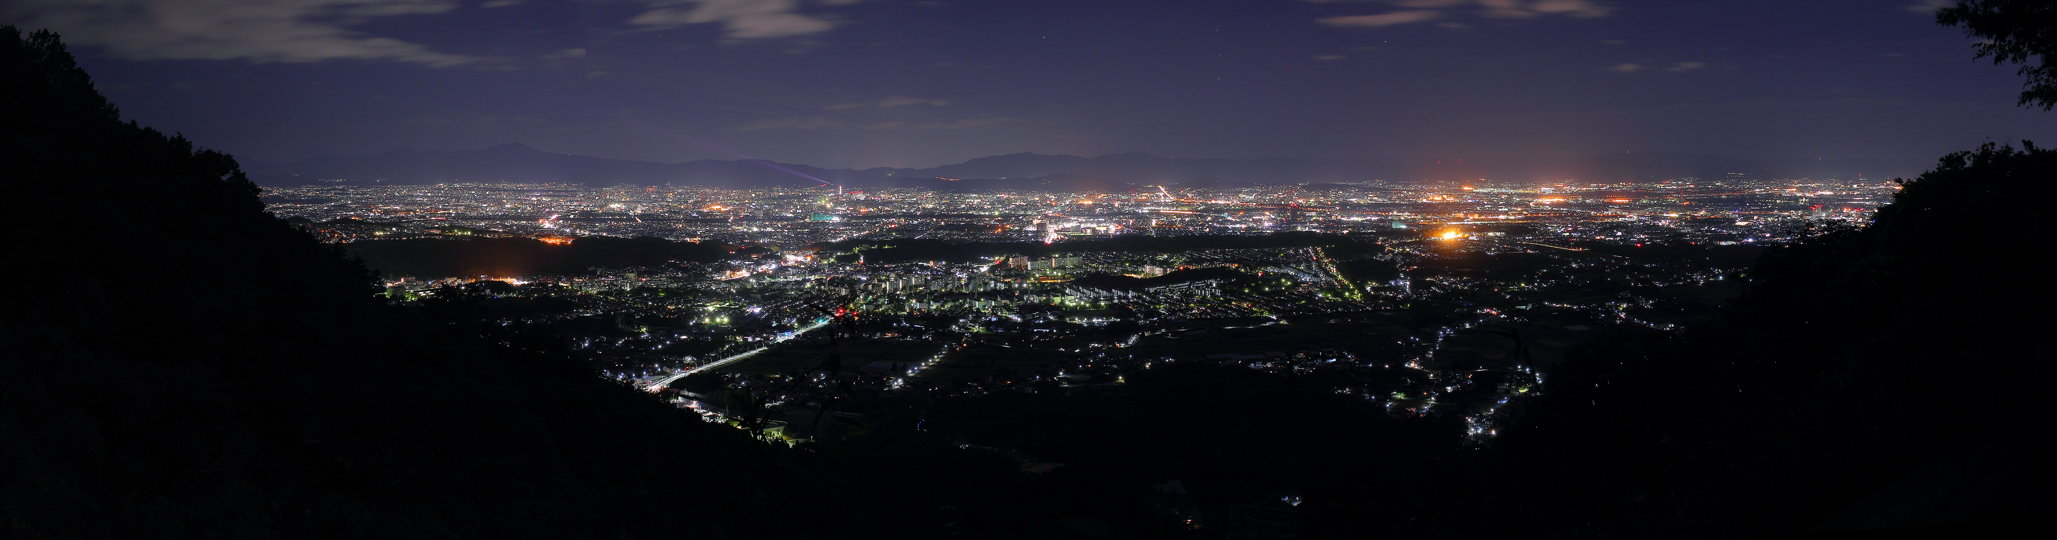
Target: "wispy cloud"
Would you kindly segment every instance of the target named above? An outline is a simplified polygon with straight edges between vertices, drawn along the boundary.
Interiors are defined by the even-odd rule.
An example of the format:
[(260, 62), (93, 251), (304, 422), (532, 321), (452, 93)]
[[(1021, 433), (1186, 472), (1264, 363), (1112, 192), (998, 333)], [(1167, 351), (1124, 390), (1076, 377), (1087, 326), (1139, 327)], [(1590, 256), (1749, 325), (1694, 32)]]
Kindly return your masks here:
[[(1586, 18), (1607, 16), (1613, 10), (1609, 5), (1593, 0), (1377, 0), (1401, 9), (1384, 13), (1317, 18), (1318, 23), (1334, 26), (1382, 27), (1423, 22), (1467, 14), (1489, 18), (1510, 19), (1534, 18), (1552, 15)], [(1465, 28), (1461, 23), (1441, 23), (1444, 27)], [(1339, 3), (1339, 0), (1305, 0), (1316, 3)]]
[(456, 0), (12, 0), (0, 9), (0, 14), (32, 27), (47, 27), (59, 32), (71, 43), (100, 47), (114, 57), (132, 60), (186, 59), (295, 63), (335, 60), (370, 60), (412, 63), (435, 67), (448, 67), (479, 63), (483, 58), (435, 51), (421, 45), (352, 30), (348, 27), (377, 18), (444, 13), (458, 7)]
[(1441, 16), (1440, 12), (1432, 10), (1409, 10), (1369, 15), (1342, 16), (1317, 19), (1318, 23), (1334, 26), (1378, 27), (1422, 22), (1435, 19)]
[(1526, 5), (1524, 9), (1541, 14), (1558, 14), (1576, 17), (1602, 17), (1611, 13), (1612, 7), (1589, 0), (1537, 0)]
[(1489, 17), (1502, 18), (1530, 18), (1540, 16), (1539, 12), (1527, 10), (1521, 0), (1478, 0), (1477, 4), (1482, 8), (1482, 14)]
[(735, 127), (731, 131), (746, 132), (780, 130), (856, 129), (863, 130), (937, 130), (960, 129), (1020, 122), (1016, 119), (997, 117), (970, 118), (947, 121), (904, 121), (892, 120), (872, 122), (850, 122), (817, 116), (807, 117), (790, 117), (750, 123)]
[(1926, 15), (1931, 15), (1940, 10), (1946, 8), (1953, 6), (1956, 2), (1953, 0), (1923, 0), (1917, 3), (1904, 6), (1905, 10)]
[(822, 117), (789, 117), (785, 118), (754, 122), (735, 127), (731, 130), (744, 132), (793, 129), (806, 130), (845, 127), (846, 123), (840, 121)]
[(917, 130), (960, 129), (1019, 122), (1010, 118), (986, 117), (987, 118), (972, 118), (949, 121), (915, 122), (889, 121), (861, 125), (860, 128), (873, 130), (906, 129)]
[[(1672, 73), (1681, 73), (1693, 71), (1708, 67), (1709, 63), (1697, 61), (1682, 61), (1663, 68), (1662, 71)], [(1654, 63), (1624, 62), (1604, 69), (1623, 73), (1634, 73), (1653, 68)]]
[[(723, 25), (729, 39), (755, 39), (799, 36), (827, 31), (836, 27), (836, 22), (815, 16), (798, 13), (798, 0), (643, 0), (653, 8), (643, 12), (628, 20), (630, 24), (653, 28), (671, 28), (694, 24), (718, 23)], [(829, 2), (837, 6), (856, 2)]]
[(927, 99), (913, 98), (902, 96), (891, 96), (876, 102), (876, 106), (886, 108), (896, 107), (910, 105), (925, 104), (933, 106), (945, 106), (950, 104), (949, 100), (937, 99)]
[(1666, 72), (1679, 73), (1700, 69), (1707, 66), (1706, 62), (1688, 61), (1676, 63), (1672, 66), (1665, 69)]
[(870, 107), (888, 108), (912, 105), (946, 106), (951, 104), (950, 100), (940, 99), (925, 99), (902, 96), (890, 96), (879, 100), (846, 103), (831, 105), (824, 108), (828, 110), (849, 110)]
[(542, 66), (555, 69), (559, 69), (577, 66), (583, 66), (587, 58), (587, 48), (569, 48), (542, 55), (538, 59)]

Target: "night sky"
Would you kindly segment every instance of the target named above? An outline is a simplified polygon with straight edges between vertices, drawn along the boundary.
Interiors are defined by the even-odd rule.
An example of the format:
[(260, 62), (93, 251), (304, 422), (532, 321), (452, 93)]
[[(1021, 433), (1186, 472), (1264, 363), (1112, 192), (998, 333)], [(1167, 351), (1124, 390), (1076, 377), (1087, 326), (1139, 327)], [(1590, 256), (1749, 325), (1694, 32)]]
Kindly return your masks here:
[(1680, 152), (1750, 158), (1865, 157), (1928, 159), (1990, 140), (2057, 139), (2057, 114), (2014, 106), (2022, 82), (2012, 67), (1974, 60), (1962, 31), (1935, 25), (1923, 0), (1631, 1), (1571, 0), (914, 1), (892, 0), (12, 0), (0, 9), (0, 22), (58, 31), (124, 115), (245, 158), (276, 161), (397, 149), (448, 150), (519, 141), (547, 151), (653, 161), (760, 158), (830, 167), (930, 166), (1016, 151), (1092, 155), (1137, 151), (1177, 157), (1366, 156), (1406, 158), (1565, 157), (1629, 151)]

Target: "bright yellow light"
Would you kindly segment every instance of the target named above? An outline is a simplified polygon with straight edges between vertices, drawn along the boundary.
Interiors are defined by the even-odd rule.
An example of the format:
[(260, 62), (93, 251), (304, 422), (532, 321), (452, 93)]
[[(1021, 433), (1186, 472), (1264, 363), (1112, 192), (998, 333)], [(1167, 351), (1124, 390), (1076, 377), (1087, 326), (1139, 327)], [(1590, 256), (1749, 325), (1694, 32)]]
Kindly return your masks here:
[(1456, 231), (1445, 231), (1440, 235), (1441, 239), (1446, 240), (1455, 240), (1461, 237), (1460, 233)]

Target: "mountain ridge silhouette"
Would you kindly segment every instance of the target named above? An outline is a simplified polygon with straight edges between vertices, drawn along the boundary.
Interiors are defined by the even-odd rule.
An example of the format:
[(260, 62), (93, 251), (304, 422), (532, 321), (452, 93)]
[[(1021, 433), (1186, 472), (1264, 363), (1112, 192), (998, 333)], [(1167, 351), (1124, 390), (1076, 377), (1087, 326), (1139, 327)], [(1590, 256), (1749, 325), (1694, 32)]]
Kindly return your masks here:
[(1064, 154), (1014, 153), (925, 168), (879, 167), (863, 169), (833, 168), (750, 159), (732, 160), (708, 159), (670, 163), (604, 158), (549, 152), (520, 143), (505, 143), (478, 150), (415, 151), (397, 150), (372, 155), (324, 156), (283, 163), (249, 161), (244, 167), (258, 185), (281, 186), (329, 183), (406, 185), (466, 182), (566, 183), (594, 185), (700, 185), (743, 188), (842, 185), (849, 187), (962, 187), (937, 182), (980, 180), (980, 189), (1036, 189), (1034, 180), (1065, 174), (1101, 178), (1120, 184), (1173, 186), (1203, 179), (1221, 180), (1227, 186), (1314, 183), (1452, 181), (1554, 182), (1568, 180), (1603, 182), (1644, 182), (1689, 177), (1714, 180), (1734, 174), (1783, 178), (1870, 178), (1909, 177), (1925, 169), (1926, 161), (1882, 159), (1746, 159), (1678, 153), (1627, 153), (1555, 159), (1512, 159), (1436, 160), (1289, 158), (1234, 159), (1222, 158), (1179, 158), (1132, 152), (1086, 157)]

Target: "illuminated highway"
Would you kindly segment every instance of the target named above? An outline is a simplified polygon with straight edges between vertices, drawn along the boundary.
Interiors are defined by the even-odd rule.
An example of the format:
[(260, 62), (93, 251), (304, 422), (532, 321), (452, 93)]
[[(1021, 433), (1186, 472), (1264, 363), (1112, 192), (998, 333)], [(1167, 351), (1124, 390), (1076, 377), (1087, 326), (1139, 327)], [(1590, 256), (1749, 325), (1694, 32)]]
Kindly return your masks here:
[(743, 360), (767, 350), (773, 345), (803, 335), (808, 332), (827, 326), (833, 321), (828, 318), (822, 318), (809, 325), (774, 339), (768, 345), (724, 358), (720, 360), (699, 366), (674, 374), (669, 375), (656, 380), (645, 386), (645, 389), (654, 390), (663, 388), (688, 375), (703, 370), (718, 368)]

